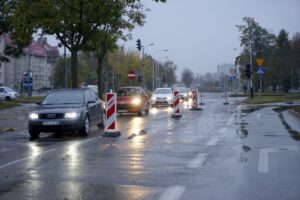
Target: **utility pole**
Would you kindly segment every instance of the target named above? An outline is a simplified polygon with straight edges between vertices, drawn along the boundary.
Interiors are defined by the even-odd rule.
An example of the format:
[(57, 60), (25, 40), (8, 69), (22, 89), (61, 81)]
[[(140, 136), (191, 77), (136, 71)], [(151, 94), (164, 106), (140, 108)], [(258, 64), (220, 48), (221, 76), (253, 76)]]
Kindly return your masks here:
[(253, 71), (252, 56), (252, 38), (250, 38), (250, 68), (251, 72), (250, 79), (250, 96), (252, 100), (253, 98)]
[(68, 85), (67, 76), (68, 78), (67, 73), (67, 65), (66, 61), (67, 63), (66, 56), (66, 46), (64, 46), (64, 80), (65, 78), (64, 84), (65, 88), (68, 88)]

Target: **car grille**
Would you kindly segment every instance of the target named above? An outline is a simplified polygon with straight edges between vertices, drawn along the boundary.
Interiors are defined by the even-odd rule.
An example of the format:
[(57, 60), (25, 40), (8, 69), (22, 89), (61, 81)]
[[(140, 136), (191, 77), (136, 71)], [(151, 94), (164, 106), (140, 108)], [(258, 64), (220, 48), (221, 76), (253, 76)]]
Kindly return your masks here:
[(46, 114), (39, 114), (39, 118), (42, 119), (63, 119), (64, 117), (64, 113), (48, 113)]

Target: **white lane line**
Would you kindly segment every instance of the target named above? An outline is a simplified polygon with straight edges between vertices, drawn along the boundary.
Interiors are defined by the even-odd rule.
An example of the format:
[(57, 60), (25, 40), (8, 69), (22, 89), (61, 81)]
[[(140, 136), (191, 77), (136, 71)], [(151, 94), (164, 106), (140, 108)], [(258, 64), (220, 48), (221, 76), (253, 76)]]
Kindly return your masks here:
[(189, 168), (200, 168), (205, 162), (208, 156), (208, 154), (204, 153), (199, 153), (196, 157), (189, 162), (187, 166)]
[[(0, 169), (7, 167), (11, 165), (15, 164), (31, 159), (39, 156), (43, 154), (49, 153), (53, 151), (54, 151), (58, 150), (54, 148), (52, 149), (50, 149), (46, 151), (40, 152), (42, 153), (37, 154), (27, 157), (20, 159), (7, 163), (3, 165), (0, 165)], [(100, 136), (93, 138), (89, 139), (79, 142), (70, 145), (71, 149), (73, 147), (76, 147), (83, 144), (96, 140), (100, 138), (102, 138), (102, 136)]]
[(261, 117), (261, 114), (259, 112), (256, 116), (256, 118), (258, 121)]
[(219, 140), (219, 138), (212, 138), (212, 139), (208, 141), (205, 145), (208, 146), (213, 146), (217, 144)]
[(282, 146), (280, 147), (266, 148), (260, 149), (258, 165), (258, 167), (257, 169), (259, 173), (268, 173), (269, 171), (269, 153), (273, 153), (287, 151), (300, 151), (300, 148), (297, 146)]
[(227, 125), (233, 124), (232, 123), (234, 120), (235, 114), (232, 114), (228, 120), (226, 124)]
[(267, 173), (269, 171), (268, 168), (268, 149), (261, 149), (259, 155), (258, 170), (258, 172), (263, 173)]
[(7, 167), (11, 165), (19, 163), (23, 161), (31, 159), (39, 156), (43, 154), (49, 153), (56, 150), (57, 149), (49, 149), (51, 150), (44, 151), (38, 154), (27, 157), (13, 161), (6, 164), (0, 166), (0, 169)]
[(162, 195), (159, 199), (160, 200), (179, 200), (183, 194), (185, 190), (185, 187), (184, 186), (176, 185), (174, 186), (172, 186), (167, 189)]
[(224, 127), (220, 129), (219, 128), (218, 133), (219, 133), (223, 134), (227, 132), (228, 128)]

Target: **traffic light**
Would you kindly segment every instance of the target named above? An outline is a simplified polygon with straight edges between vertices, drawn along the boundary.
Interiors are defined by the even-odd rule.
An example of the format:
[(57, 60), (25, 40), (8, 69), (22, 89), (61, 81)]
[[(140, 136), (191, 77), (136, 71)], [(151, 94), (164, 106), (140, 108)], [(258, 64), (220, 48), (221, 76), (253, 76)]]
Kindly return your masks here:
[(143, 79), (143, 77), (142, 76), (138, 76), (138, 82), (141, 83)]
[(137, 48), (140, 52), (141, 50), (141, 40), (139, 38), (136, 42)]
[(166, 76), (164, 74), (162, 78), (163, 79), (163, 83), (166, 83)]
[(244, 73), (245, 71), (245, 75), (249, 80), (251, 77), (251, 73), (252, 75), (251, 69), (251, 65), (250, 64), (246, 64), (246, 67)]

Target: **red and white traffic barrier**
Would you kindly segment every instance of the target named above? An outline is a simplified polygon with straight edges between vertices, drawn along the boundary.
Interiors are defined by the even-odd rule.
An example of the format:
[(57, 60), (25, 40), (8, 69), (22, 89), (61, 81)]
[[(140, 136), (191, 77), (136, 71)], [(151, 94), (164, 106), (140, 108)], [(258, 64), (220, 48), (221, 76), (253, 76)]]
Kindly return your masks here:
[(174, 113), (172, 114), (172, 118), (181, 118), (182, 116), (180, 112), (180, 95), (179, 91), (175, 90), (174, 89), (173, 96), (173, 103)]
[(105, 116), (106, 118), (105, 130), (103, 136), (110, 137), (116, 137), (121, 135), (120, 131), (117, 131), (116, 128), (116, 114), (117, 116), (116, 103), (117, 97), (116, 93), (106, 93), (106, 112)]
[(199, 106), (199, 93), (197, 89), (196, 88), (192, 90), (192, 106), (190, 110), (202, 110)]

